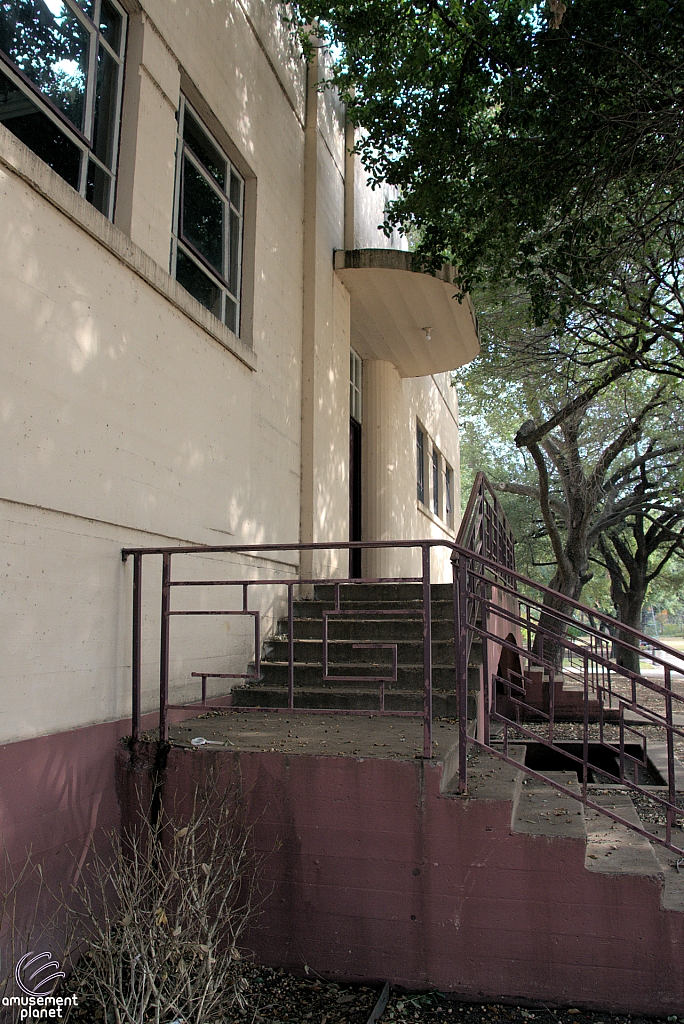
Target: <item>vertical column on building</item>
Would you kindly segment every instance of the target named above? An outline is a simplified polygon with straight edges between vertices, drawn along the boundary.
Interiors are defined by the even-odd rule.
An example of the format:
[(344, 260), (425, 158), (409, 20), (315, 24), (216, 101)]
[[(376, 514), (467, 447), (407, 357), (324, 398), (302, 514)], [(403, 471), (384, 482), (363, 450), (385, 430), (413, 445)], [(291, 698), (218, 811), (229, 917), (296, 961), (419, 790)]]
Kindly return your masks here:
[(122, 115), (115, 220), (116, 225), (161, 266), (168, 269), (172, 226), (177, 125), (176, 120), (180, 91), (180, 69), (175, 59), (150, 20), (142, 12), (130, 16)]
[[(338, 542), (347, 540), (349, 512), (348, 464), (349, 458), (349, 295), (333, 270), (333, 253), (344, 245), (344, 182), (345, 170), (342, 114), (336, 98), (329, 91), (319, 92), (319, 83), (325, 72), (324, 58), (316, 47), (308, 68), (304, 152), (304, 204), (301, 477), (300, 537), (302, 543)], [(313, 554), (305, 552), (301, 565), (302, 576), (347, 575), (348, 553), (330, 549)]]
[[(300, 544), (312, 543), (314, 539), (315, 483), (314, 464), (315, 380), (316, 288), (317, 261), (316, 256), (318, 165), (318, 84), (320, 72), (318, 48), (314, 49), (308, 65), (304, 155), (304, 220), (303, 243), (303, 301), (301, 451)], [(301, 552), (300, 573), (303, 578), (311, 578), (313, 573), (313, 552)]]
[[(403, 409), (401, 390), (401, 378), (391, 362), (379, 360), (365, 360), (363, 366), (364, 421), (364, 443), (362, 453), (362, 491), (364, 498), (362, 513), (362, 534), (364, 541), (391, 540), (406, 536), (405, 503), (399, 501), (397, 490), (401, 453), (400, 449), (406, 434), (405, 423), (399, 422), (399, 411)], [(397, 553), (388, 548), (364, 551), (363, 575), (374, 578), (383, 577), (396, 573)]]

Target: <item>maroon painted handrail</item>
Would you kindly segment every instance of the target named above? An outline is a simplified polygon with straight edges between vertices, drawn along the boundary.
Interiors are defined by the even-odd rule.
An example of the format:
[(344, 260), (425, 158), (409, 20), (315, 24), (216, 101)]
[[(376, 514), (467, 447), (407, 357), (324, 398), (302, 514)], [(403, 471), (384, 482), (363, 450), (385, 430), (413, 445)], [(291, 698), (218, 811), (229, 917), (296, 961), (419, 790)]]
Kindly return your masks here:
[[(133, 737), (140, 738), (142, 705), (141, 647), (142, 639), (142, 561), (149, 556), (162, 557), (159, 705), (160, 739), (168, 740), (168, 711), (180, 707), (198, 710), (217, 706), (206, 699), (206, 679), (227, 677), (228, 673), (192, 673), (202, 677), (202, 704), (178, 705), (169, 703), (170, 618), (179, 614), (243, 614), (255, 616), (255, 644), (260, 645), (259, 612), (249, 607), (249, 594), (261, 586), (286, 587), (288, 630), (288, 708), (255, 708), (250, 710), (280, 713), (335, 714), (369, 714), (351, 709), (300, 708), (295, 706), (293, 605), (295, 585), (333, 583), (336, 609), (340, 613), (340, 585), (421, 583), (423, 670), (423, 710), (418, 712), (387, 711), (383, 700), (385, 679), (378, 678), (381, 706), (372, 714), (418, 717), (423, 721), (423, 757), (432, 757), (432, 647), (430, 562), (433, 549), (447, 549), (453, 565), (454, 636), (454, 685), (459, 707), (459, 788), (467, 793), (467, 749), (473, 744), (629, 828), (684, 856), (684, 851), (674, 843), (672, 829), (684, 814), (677, 804), (674, 737), (684, 737), (684, 729), (675, 724), (673, 708), (684, 710), (684, 692), (675, 691), (672, 677), (679, 672), (680, 652), (572, 599), (563, 597), (560, 611), (550, 606), (559, 599), (558, 593), (516, 571), (513, 535), (493, 490), (483, 474), (477, 475), (456, 543), (445, 540), (172, 546), (125, 548), (121, 557), (133, 556), (133, 650), (132, 669)], [(361, 579), (305, 579), (294, 575), (290, 578), (175, 580), (171, 569), (174, 555), (300, 553), (355, 550), (412, 549), (420, 552), (421, 574), (414, 577)], [(580, 794), (509, 757), (511, 737), (537, 742), (555, 752), (565, 754), (554, 733), (557, 716), (554, 674), (559, 648), (564, 659), (580, 665), (582, 754), (570, 756), (576, 762), (582, 785)], [(620, 760), (613, 782), (645, 797), (666, 814), (664, 839), (596, 803), (589, 787), (589, 711), (598, 715), (598, 743)], [(662, 731), (666, 742), (666, 796), (654, 792), (639, 781), (636, 759), (627, 749), (626, 733), (642, 735), (627, 722), (642, 720)], [(199, 612), (171, 607), (173, 589), (197, 586), (242, 587), (242, 613), (229, 609)], [(483, 706), (484, 733), (474, 736), (468, 734), (468, 653), (475, 638), (482, 643), (483, 663), (480, 701)], [(645, 657), (662, 681), (617, 665), (611, 649), (612, 638), (599, 628), (601, 624), (613, 632), (620, 630), (622, 645), (631, 637), (634, 646), (650, 645)], [(503, 678), (489, 661), (491, 645), (518, 658), (522, 669), (516, 678)], [(541, 680), (544, 670), (549, 674), (548, 708), (533, 707), (529, 702), (533, 676)], [(610, 738), (606, 728), (615, 712), (619, 717), (619, 739)], [(531, 728), (527, 716), (532, 710), (541, 720), (543, 732)], [(543, 613), (551, 613), (555, 626), (551, 631), (539, 620)], [(501, 742), (491, 737), (492, 724), (503, 730)], [(644, 732), (644, 764), (647, 758)]]

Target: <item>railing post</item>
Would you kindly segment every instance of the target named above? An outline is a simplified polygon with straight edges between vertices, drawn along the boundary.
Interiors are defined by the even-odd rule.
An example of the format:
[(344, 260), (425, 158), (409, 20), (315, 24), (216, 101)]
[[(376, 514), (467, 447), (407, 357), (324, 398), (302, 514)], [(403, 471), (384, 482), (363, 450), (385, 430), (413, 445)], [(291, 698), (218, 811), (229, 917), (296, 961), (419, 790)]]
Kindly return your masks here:
[(288, 710), (294, 710), (294, 634), (293, 597), (293, 583), (289, 581), (288, 586)]
[(584, 652), (583, 661), (583, 692), (584, 702), (583, 725), (583, 763), (582, 796), (583, 802), (586, 803), (587, 797), (588, 775), (588, 745), (589, 723), (588, 719), (589, 715), (589, 675), (588, 654)]
[(431, 549), (428, 544), (422, 544), (422, 586), (423, 608), (423, 709), (424, 741), (423, 756), (428, 759), (432, 759), (432, 651), (431, 628), (431, 602), (430, 563)]
[(456, 668), (458, 695), (459, 733), (459, 792), (464, 795), (467, 791), (467, 657), (467, 560), (460, 554), (457, 561), (453, 563), (454, 581), (454, 628)]
[(671, 845), (671, 835), (672, 827), (676, 822), (675, 813), (671, 808), (676, 805), (675, 768), (674, 751), (673, 721), (672, 704), (672, 693), (671, 670), (669, 666), (664, 667), (664, 680), (666, 692), (665, 700), (667, 741), (668, 798), (668, 802), (671, 806), (667, 808), (666, 821), (666, 842)]
[(480, 605), (481, 628), (483, 633), (482, 640), (482, 674), (480, 694), (481, 698), (481, 718), (478, 714), (478, 733), (481, 721), (482, 727), (482, 735), (477, 735), (488, 747), (490, 740), (490, 715), (491, 701), (496, 699), (491, 692), (491, 678), (492, 674), (489, 662), (489, 646), (488, 639), (489, 617), (487, 590), (487, 584), (482, 584), (484, 595)]
[(160, 654), (160, 696), (159, 719), (159, 738), (161, 742), (168, 742), (168, 709), (169, 687), (169, 657), (170, 601), (171, 553), (164, 553), (162, 557), (161, 629)]
[(133, 558), (133, 606), (132, 613), (133, 617), (132, 630), (132, 737), (134, 744), (140, 740), (141, 730), (141, 642), (142, 620), (142, 554), (136, 553)]

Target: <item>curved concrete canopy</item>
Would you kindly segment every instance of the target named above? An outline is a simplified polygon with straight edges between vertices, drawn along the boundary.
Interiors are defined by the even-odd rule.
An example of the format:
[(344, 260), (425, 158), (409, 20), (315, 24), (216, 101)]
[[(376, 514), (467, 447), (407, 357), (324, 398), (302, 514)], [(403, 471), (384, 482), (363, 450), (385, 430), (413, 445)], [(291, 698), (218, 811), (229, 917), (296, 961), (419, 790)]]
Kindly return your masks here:
[(453, 268), (445, 265), (438, 276), (412, 269), (412, 253), (390, 249), (361, 249), (335, 251), (335, 271), (351, 295), (351, 344), (362, 358), (386, 360), (394, 364), (401, 377), (417, 377), (454, 369), (472, 360), (479, 352), (477, 320), (468, 294), (459, 303), (457, 286), (453, 284)]

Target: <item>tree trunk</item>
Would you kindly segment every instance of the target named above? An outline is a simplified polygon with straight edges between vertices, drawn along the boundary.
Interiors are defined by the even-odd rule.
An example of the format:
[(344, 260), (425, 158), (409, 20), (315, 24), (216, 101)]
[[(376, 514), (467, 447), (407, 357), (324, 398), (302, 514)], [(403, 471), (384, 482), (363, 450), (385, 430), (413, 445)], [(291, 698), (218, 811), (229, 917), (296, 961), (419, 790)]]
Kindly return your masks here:
[[(641, 619), (643, 602), (645, 598), (646, 588), (630, 586), (626, 593), (622, 593), (618, 606), (620, 621), (625, 625), (637, 630), (641, 629)], [(619, 666), (636, 673), (640, 673), (640, 661), (639, 650), (635, 638), (625, 631), (618, 630), (616, 641), (614, 645), (614, 659)]]
[[(557, 596), (546, 595), (538, 622), (532, 651), (546, 662), (553, 665), (555, 670), (561, 672), (565, 647), (562, 642), (567, 635), (567, 622), (552, 613), (557, 612), (569, 617), (573, 610), (563, 598), (567, 597), (577, 601), (583, 588), (583, 580), (579, 570), (572, 566), (571, 572), (557, 570), (549, 584), (549, 588), (557, 592)], [(558, 636), (558, 642), (553, 639)]]

